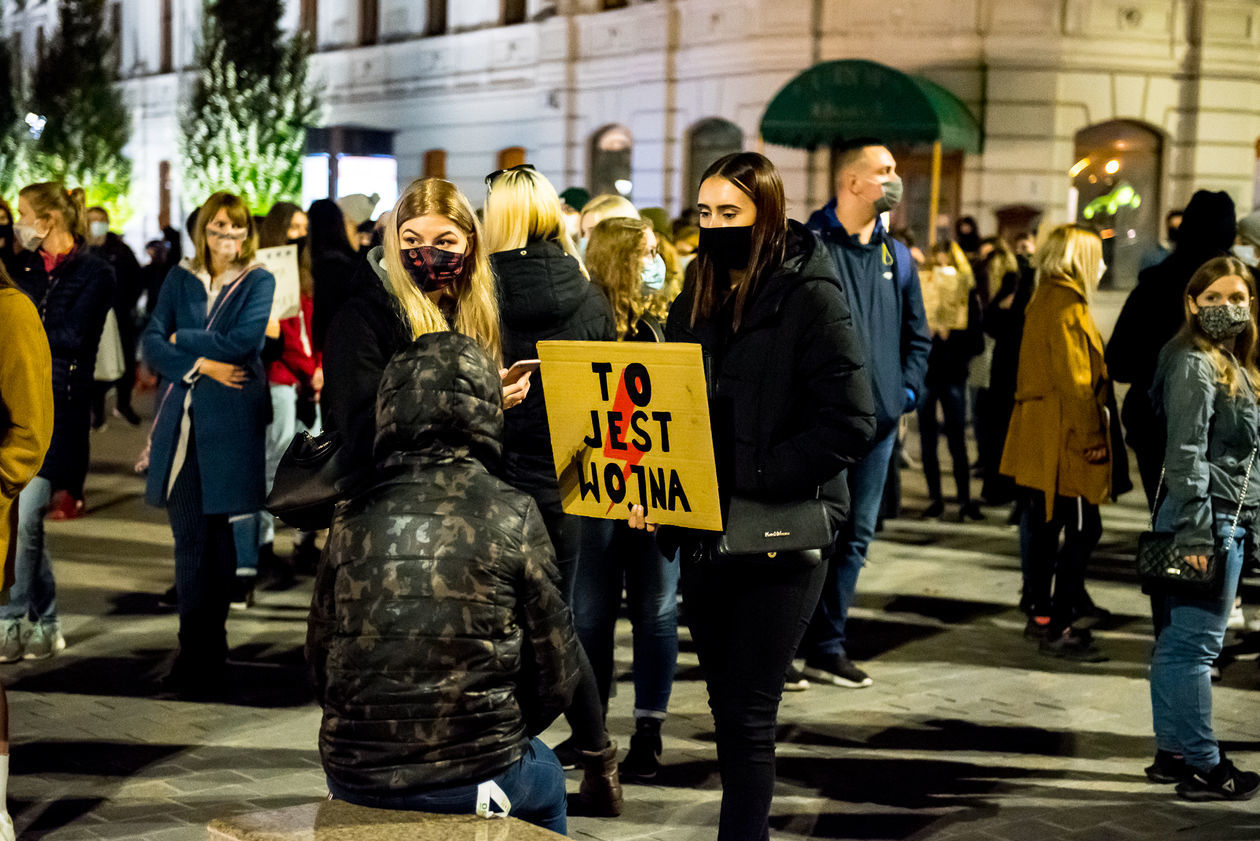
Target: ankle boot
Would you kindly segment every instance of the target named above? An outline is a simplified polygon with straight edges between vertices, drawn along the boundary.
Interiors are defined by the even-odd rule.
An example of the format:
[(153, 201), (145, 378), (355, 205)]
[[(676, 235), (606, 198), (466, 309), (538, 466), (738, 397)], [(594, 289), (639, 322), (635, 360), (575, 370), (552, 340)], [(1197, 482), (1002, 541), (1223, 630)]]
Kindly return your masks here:
[(608, 817), (620, 816), (623, 800), (617, 760), (617, 744), (611, 740), (603, 751), (579, 751), (579, 763), (585, 773), (577, 796), (580, 813), (587, 816)]

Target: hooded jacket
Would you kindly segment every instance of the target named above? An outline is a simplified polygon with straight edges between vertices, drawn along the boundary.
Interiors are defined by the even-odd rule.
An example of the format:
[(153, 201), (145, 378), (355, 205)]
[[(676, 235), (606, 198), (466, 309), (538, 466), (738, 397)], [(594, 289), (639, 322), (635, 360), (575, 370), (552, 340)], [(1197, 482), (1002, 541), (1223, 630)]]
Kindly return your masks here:
[[(525, 248), (494, 253), (489, 257), (497, 282), (502, 332), (504, 364), (537, 357), (537, 342), (544, 340), (609, 341), (616, 339), (615, 324), (606, 297), (583, 276), (579, 263), (552, 240), (530, 241)], [(504, 475), (512, 485), (530, 493), (541, 505), (559, 511), (560, 502), (546, 413), (545, 387), (541, 370), (533, 373), (527, 398), (507, 413), (504, 443)]]
[(863, 244), (843, 227), (836, 214), (836, 200), (832, 201), (811, 216), (807, 227), (818, 234), (834, 261), (840, 283), (845, 290), (854, 325), (859, 334), (874, 395), (878, 439), (889, 433), (904, 413), (912, 410), (921, 396), (932, 344), (915, 263), (909, 249), (886, 231), (881, 218), (877, 220), (869, 243)]
[(1184, 321), (1184, 298), (1186, 285), (1196, 270), (1207, 260), (1227, 254), (1234, 241), (1236, 228), (1234, 204), (1226, 192), (1197, 191), (1185, 209), (1175, 251), (1164, 261), (1141, 272), (1136, 286), (1126, 300), (1107, 345), (1106, 362), (1113, 380), (1131, 384), (1122, 412), (1128, 442), (1142, 456), (1158, 459), (1163, 447), (1163, 425), (1157, 419), (1149, 394), (1161, 349), (1180, 329)]
[(666, 327), (667, 341), (700, 343), (705, 360), (719, 489), (724, 509), (734, 492), (774, 501), (812, 498), (820, 485), (837, 529), (848, 510), (848, 492), (841, 472), (866, 454), (876, 430), (875, 409), (861, 341), (832, 260), (815, 235), (798, 223), (790, 222), (785, 262), (760, 283), (746, 303), (740, 330), (732, 332), (729, 304), (715, 318), (690, 321), (696, 284), (689, 282), (671, 308)]
[(493, 477), (485, 465), (498, 459), (502, 430), (501, 386), (496, 368), (471, 338), (453, 332), (423, 335), (394, 358), (385, 369), (376, 399), (376, 471), (372, 487), (338, 507), (315, 585), (306, 650), (316, 694), (324, 709), (319, 741), (324, 770), (343, 790), (400, 796), (440, 787), (483, 782), (519, 760), (530, 738), (545, 729), (568, 704), (577, 682), (578, 646), (568, 609), (560, 596), (552, 549), (534, 500)]

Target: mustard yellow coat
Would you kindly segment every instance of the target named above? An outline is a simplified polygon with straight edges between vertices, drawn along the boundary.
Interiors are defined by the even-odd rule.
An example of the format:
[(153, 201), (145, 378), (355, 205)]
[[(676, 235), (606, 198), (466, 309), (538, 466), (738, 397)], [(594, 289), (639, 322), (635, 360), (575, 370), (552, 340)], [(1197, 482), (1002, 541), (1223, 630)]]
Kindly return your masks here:
[(37, 310), (24, 293), (15, 288), (0, 288), (0, 558), (4, 558), (2, 601), (7, 601), (7, 592), (13, 583), (17, 516), (16, 497), (38, 472), (51, 441), (53, 425), (53, 405), (50, 346)]
[[(1042, 282), (1028, 303), (1020, 352), (1015, 403), (1000, 465), (1001, 473), (1013, 477), (1018, 485), (1044, 492), (1048, 517), (1052, 514), (1055, 495), (1080, 498), (1097, 505), (1109, 500), (1111, 481), (1111, 456), (1106, 403), (1110, 387), (1105, 364), (1103, 342), (1082, 293), (1065, 280), (1051, 278)], [(1106, 446), (1108, 458), (1101, 464), (1090, 464), (1085, 457), (1086, 451)]]

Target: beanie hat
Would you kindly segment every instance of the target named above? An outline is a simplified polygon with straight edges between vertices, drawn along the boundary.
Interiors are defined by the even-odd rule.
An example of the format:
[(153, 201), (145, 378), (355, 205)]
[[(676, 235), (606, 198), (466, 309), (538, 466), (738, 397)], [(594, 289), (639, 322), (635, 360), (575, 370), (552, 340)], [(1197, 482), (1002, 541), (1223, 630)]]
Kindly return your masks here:
[(1237, 236), (1249, 244), (1260, 247), (1260, 210), (1257, 210), (1239, 220), (1237, 224)]
[(356, 226), (371, 219), (372, 213), (380, 199), (380, 195), (375, 193), (370, 196), (359, 193), (342, 196), (336, 200), (336, 204), (341, 210), (344, 216)]

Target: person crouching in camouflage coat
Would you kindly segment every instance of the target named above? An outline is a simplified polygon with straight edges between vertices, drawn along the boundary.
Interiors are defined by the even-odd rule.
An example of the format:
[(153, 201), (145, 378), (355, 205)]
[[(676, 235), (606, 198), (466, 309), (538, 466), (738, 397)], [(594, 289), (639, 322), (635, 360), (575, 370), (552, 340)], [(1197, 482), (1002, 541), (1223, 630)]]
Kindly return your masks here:
[(500, 456), (503, 424), (502, 387), (497, 370), (471, 338), (450, 331), (423, 335), (388, 363), (377, 394), (376, 477), (372, 487), (338, 507), (315, 587), (305, 654), (323, 713), (319, 745), (330, 791), (336, 798), (366, 806), (448, 813), (473, 813), (477, 807), (479, 785), (494, 782), (510, 802), (513, 816), (562, 833), (566, 826), (565, 777), (553, 753), (535, 737), (568, 705), (578, 680), (578, 647), (570, 614), (560, 594), (553, 550), (535, 502), (489, 473)]

